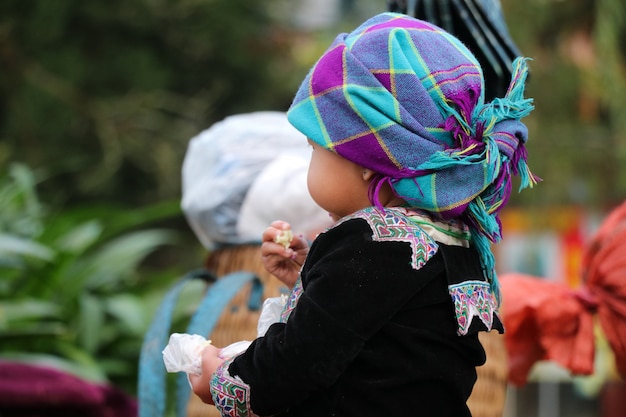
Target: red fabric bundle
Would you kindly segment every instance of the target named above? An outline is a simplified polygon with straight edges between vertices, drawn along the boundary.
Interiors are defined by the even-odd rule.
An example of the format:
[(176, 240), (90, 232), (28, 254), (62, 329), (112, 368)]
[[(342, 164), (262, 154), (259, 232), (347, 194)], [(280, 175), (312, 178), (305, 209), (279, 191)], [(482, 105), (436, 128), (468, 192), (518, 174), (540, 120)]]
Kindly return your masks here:
[(583, 285), (574, 291), (565, 284), (557, 283), (522, 274), (503, 274), (500, 278), (503, 297), (503, 318), (506, 330), (505, 342), (509, 359), (509, 381), (516, 385), (526, 384), (528, 374), (534, 363), (540, 360), (553, 360), (576, 375), (587, 375), (593, 372), (595, 346), (593, 329), (594, 317), (596, 313), (601, 327), (615, 355), (617, 370), (622, 377), (626, 377), (626, 202), (610, 213), (592, 239), (586, 246), (582, 263)]

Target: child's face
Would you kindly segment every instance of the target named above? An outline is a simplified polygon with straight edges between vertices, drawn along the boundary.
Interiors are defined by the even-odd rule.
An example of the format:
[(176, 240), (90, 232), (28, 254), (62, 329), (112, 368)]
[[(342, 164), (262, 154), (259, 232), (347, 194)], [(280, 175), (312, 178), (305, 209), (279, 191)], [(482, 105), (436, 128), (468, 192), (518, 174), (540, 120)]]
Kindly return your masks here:
[(307, 182), (309, 192), (314, 201), (322, 208), (330, 213), (333, 219), (337, 220), (356, 211), (371, 205), (368, 196), (369, 181), (365, 177), (364, 168), (328, 150), (309, 140), (312, 152), (308, 171)]

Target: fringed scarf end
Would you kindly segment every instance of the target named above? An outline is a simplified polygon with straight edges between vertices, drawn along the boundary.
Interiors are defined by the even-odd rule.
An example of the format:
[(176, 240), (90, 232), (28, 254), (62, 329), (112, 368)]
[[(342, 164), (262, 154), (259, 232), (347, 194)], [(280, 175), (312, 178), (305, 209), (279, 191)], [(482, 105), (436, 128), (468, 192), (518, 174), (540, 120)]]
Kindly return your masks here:
[(528, 74), (528, 67), (526, 62), (531, 58), (520, 58), (515, 59), (513, 66), (513, 73), (511, 82), (504, 98), (496, 98), (479, 110), (478, 118), (489, 121), (495, 118), (497, 121), (511, 119), (520, 120), (528, 115), (534, 110), (533, 99), (529, 98), (524, 98), (525, 85)]
[(480, 257), (481, 263), (485, 277), (490, 284), (490, 288), (498, 307), (501, 303), (501, 294), (500, 287), (495, 268), (495, 258), (491, 250), (491, 243), (489, 239), (472, 225), (470, 225), (471, 239), (472, 244), (478, 252)]

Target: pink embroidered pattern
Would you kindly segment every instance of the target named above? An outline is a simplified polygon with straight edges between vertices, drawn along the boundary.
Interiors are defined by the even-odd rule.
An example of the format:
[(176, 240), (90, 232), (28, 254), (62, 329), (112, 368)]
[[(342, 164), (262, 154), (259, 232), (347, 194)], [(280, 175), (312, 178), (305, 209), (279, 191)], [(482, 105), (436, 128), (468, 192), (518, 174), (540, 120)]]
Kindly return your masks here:
[(286, 322), (294, 308), (295, 308), (301, 295), (303, 291), (303, 287), (301, 278), (299, 277), (296, 282), (287, 300), (286, 304), (281, 313), (279, 322), (286, 323)]
[(376, 241), (396, 241), (407, 242), (411, 245), (412, 251), (412, 255), (411, 264), (413, 269), (418, 270), (437, 252), (438, 246), (434, 240), (425, 232), (419, 233), (414, 232), (418, 226), (407, 218), (406, 210), (393, 208), (388, 208), (381, 210), (375, 207), (370, 207), (343, 218), (340, 222), (342, 223), (350, 219), (360, 218), (366, 220), (369, 224), (373, 232), (372, 239)]
[(250, 394), (250, 387), (239, 378), (231, 376), (228, 371), (228, 367), (233, 361), (234, 357), (222, 363), (217, 369), (212, 376), (210, 384), (211, 392), (215, 406), (223, 417), (256, 417), (257, 415), (252, 412), (249, 402)]
[(478, 317), (484, 323), (488, 330), (492, 330), (493, 320), (493, 315), (497, 313), (497, 303), (492, 293), (488, 282), (471, 280), (448, 286), (448, 288), (455, 307), (455, 313), (458, 325), (457, 334), (462, 335), (466, 335), (474, 317)]

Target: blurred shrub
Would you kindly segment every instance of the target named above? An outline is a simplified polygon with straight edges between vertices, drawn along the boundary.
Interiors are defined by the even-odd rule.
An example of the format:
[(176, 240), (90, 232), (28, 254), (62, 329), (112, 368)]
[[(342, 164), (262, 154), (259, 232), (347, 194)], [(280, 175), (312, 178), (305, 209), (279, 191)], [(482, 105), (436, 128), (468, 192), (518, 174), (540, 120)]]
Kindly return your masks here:
[(522, 3), (510, 0), (501, 0), (511, 33), (524, 54), (533, 58), (527, 95), (534, 97), (536, 109), (528, 119), (530, 134), (528, 145), (530, 166), (544, 181), (535, 190), (512, 196), (514, 200), (533, 206), (569, 204), (604, 210), (624, 200), (626, 193), (626, 52), (624, 40), (626, 36), (626, 8), (623, 0), (571, 0), (566, 2), (536, 0)]
[(1, 358), (53, 365), (91, 380), (112, 382), (134, 393), (137, 377), (137, 363), (143, 336), (166, 287), (173, 281), (172, 270), (140, 272), (145, 258), (159, 248), (174, 243), (176, 237), (170, 230), (146, 228), (149, 223), (178, 213), (178, 204), (163, 204), (130, 211), (103, 206), (69, 210), (53, 210), (38, 199), (35, 186), (37, 181), (33, 172), (25, 166), (13, 164), (8, 175), (0, 177), (0, 332)]
[(243, 0), (62, 0), (56, 1), (8, 0), (0, 2), (0, 167), (6, 167), (7, 161), (22, 161), (34, 167), (44, 166), (55, 175), (40, 189), (45, 198), (59, 196), (66, 202), (102, 200), (114, 200), (139, 203), (178, 196), (182, 158), (189, 138), (230, 113), (262, 109), (286, 109), (296, 87), (290, 83), (289, 34), (267, 16), (266, 10), (274, 1), (254, 2)]

